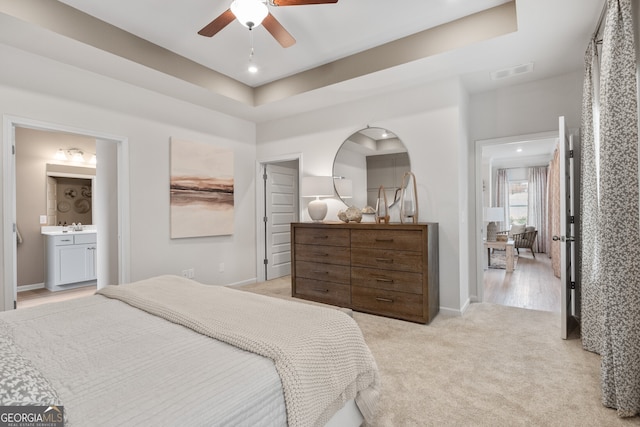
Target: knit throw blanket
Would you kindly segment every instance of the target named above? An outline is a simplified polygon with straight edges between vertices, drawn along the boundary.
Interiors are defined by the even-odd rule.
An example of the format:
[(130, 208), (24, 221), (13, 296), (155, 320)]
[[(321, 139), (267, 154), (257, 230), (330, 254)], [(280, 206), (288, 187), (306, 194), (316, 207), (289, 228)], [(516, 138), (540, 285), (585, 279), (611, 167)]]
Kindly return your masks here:
[(210, 337), (273, 360), (282, 382), (289, 426), (323, 426), (347, 400), (354, 399), (366, 421), (371, 422), (378, 398), (379, 377), (376, 364), (358, 326), (352, 318), (339, 310), (284, 300), (222, 287), (205, 285), (177, 276), (160, 276), (125, 285), (105, 287), (97, 292), (103, 296), (120, 300), (130, 305)]

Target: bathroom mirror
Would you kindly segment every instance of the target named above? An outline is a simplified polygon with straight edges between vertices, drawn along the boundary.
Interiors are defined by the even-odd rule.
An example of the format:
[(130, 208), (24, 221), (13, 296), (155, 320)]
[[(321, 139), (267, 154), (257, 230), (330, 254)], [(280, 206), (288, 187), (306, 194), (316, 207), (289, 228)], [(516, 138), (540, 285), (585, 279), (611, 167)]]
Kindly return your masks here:
[(70, 225), (74, 223), (80, 223), (84, 225), (93, 225), (93, 190), (95, 186), (95, 169), (64, 165), (46, 164), (46, 187), (47, 225)]
[(407, 150), (403, 143), (395, 134), (384, 128), (368, 127), (354, 133), (345, 140), (336, 154), (333, 166), (333, 174), (336, 193), (346, 205), (361, 208), (369, 206), (375, 209), (379, 186), (384, 186), (385, 191), (389, 205), (393, 206), (400, 201), (400, 190), (405, 172), (409, 172), (411, 168)]

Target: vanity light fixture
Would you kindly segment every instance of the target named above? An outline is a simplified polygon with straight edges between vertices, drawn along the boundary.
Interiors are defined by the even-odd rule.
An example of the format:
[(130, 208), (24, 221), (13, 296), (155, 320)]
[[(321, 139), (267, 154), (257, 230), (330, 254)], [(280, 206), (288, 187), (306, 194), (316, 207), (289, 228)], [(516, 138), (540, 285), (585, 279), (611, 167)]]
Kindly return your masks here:
[(61, 147), (56, 153), (54, 156), (54, 159), (59, 160), (68, 160), (64, 150)]
[(301, 193), (302, 197), (314, 197), (315, 199), (308, 203), (308, 209), (309, 217), (315, 222), (322, 222), (327, 214), (328, 207), (325, 201), (320, 199), (320, 197), (334, 197), (334, 181), (332, 176), (307, 176), (302, 178)]
[[(77, 163), (82, 163), (86, 162), (84, 156), (85, 153), (80, 149), (76, 148), (70, 148), (66, 149), (60, 148), (53, 156), (55, 160), (76, 162)], [(87, 162), (91, 164), (96, 164), (96, 155), (92, 154), (90, 160)]]
[(71, 155), (71, 160), (75, 162), (84, 162), (84, 154), (81, 150), (77, 149), (70, 149), (69, 151)]

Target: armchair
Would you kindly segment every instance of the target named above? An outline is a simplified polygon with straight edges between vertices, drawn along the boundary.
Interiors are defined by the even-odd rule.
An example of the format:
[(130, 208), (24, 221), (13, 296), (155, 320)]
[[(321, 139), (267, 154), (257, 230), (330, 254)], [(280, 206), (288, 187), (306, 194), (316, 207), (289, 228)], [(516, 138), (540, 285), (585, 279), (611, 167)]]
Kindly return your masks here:
[(519, 249), (521, 248), (530, 250), (535, 259), (535, 253), (533, 247), (535, 240), (537, 236), (537, 230), (532, 226), (523, 226), (513, 225), (511, 230), (505, 231), (499, 231), (498, 234), (508, 234), (510, 240), (514, 240), (514, 247), (519, 255)]

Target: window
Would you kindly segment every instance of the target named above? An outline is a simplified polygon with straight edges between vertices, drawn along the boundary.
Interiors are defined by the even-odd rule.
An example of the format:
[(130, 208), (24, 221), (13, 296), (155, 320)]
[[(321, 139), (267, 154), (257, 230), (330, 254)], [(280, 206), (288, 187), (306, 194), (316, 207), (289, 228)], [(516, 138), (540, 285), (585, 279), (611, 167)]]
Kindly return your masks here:
[(528, 198), (528, 180), (509, 180), (509, 224), (527, 224)]

